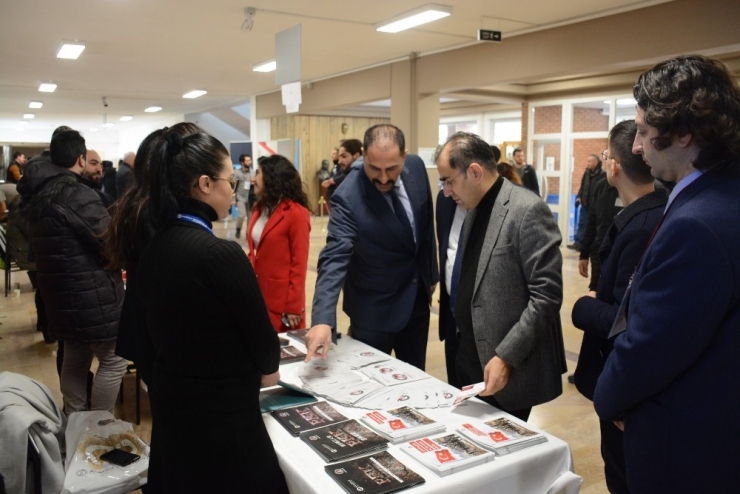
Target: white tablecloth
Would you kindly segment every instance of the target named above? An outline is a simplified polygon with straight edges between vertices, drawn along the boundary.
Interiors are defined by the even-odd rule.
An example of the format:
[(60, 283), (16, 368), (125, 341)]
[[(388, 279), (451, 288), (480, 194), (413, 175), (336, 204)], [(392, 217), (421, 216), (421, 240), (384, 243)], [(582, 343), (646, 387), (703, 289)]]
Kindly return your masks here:
[[(494, 461), (443, 477), (437, 475), (399, 449), (398, 445), (389, 445), (388, 451), (403, 463), (423, 477), (427, 482), (408, 491), (415, 494), (432, 493), (454, 493), (473, 494), (477, 493), (532, 494), (574, 494), (579, 492), (582, 478), (574, 474), (571, 453), (567, 443), (545, 432), (548, 442), (507, 455), (496, 457)], [(292, 435), (268, 413), (263, 415), (264, 421), (274, 445), (291, 493), (298, 494), (315, 493), (319, 494), (344, 493), (343, 489), (325, 472), (324, 467), (327, 463), (299, 438)], [(504, 413), (477, 399), (473, 399), (457, 407), (422, 409), (422, 413), (447, 425), (447, 432), (453, 432), (458, 425), (472, 418), (488, 420)], [(302, 384), (296, 373), (303, 363), (292, 363), (281, 366), (281, 379), (296, 386)], [(347, 407), (332, 403), (335, 408), (349, 418), (358, 418), (367, 410)], [(366, 347), (363, 343), (353, 340), (345, 335), (339, 341), (339, 349)], [(291, 340), (298, 349), (303, 347)], [(420, 381), (418, 385), (423, 386), (426, 381)], [(540, 430), (530, 425), (533, 430)]]

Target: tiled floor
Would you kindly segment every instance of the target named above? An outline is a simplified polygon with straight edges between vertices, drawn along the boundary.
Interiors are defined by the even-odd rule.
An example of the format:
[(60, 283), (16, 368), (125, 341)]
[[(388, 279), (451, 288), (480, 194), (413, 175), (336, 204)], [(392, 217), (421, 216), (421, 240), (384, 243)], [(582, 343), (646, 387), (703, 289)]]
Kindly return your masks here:
[[(0, 371), (10, 371), (24, 374), (45, 383), (54, 393), (60, 405), (62, 401), (55, 364), (56, 344), (48, 345), (44, 343), (41, 334), (35, 331), (36, 318), (31, 286), (25, 272), (14, 272), (11, 283), (20, 283), (20, 296), (0, 297)], [(534, 408), (530, 418), (531, 423), (568, 442), (571, 448), (577, 473), (585, 478), (581, 493), (588, 494), (607, 493), (599, 449), (598, 421), (590, 401), (581, 396), (563, 375), (564, 393), (556, 400)], [(569, 370), (574, 370), (582, 333), (572, 327), (570, 315), (572, 306), (576, 299), (587, 291), (587, 280), (578, 275), (576, 253), (563, 248), (565, 297), (561, 313), (564, 330), (565, 345)], [(324, 243), (326, 219), (314, 218), (313, 223), (307, 282), (307, 299), (309, 306), (314, 293), (317, 257)], [(443, 344), (437, 340), (437, 317), (433, 312), (427, 356), (427, 371), (439, 379), (446, 380)], [(135, 380), (133, 375), (126, 375), (124, 382), (124, 403), (117, 406), (117, 417), (134, 423), (135, 413), (134, 403)], [(151, 425), (146, 394), (142, 393), (142, 423), (134, 428), (145, 441), (150, 439)], [(234, 221), (228, 223), (220, 222), (214, 228), (220, 237), (234, 238)], [(339, 329), (346, 331), (349, 319), (339, 310)], [(245, 244), (243, 237), (239, 243)]]

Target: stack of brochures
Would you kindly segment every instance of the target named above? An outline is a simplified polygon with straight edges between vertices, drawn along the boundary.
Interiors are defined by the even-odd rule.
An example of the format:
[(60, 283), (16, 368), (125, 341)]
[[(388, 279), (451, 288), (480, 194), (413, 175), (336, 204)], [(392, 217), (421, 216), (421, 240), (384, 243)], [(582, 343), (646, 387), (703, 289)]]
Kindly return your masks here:
[(304, 431), (315, 429), (323, 426), (347, 420), (347, 418), (339, 412), (327, 402), (323, 401), (304, 405), (295, 406), (272, 411), (271, 413), (276, 420), (295, 436)]
[(494, 453), (486, 450), (467, 440), (458, 434), (453, 433), (442, 436), (425, 438), (413, 440), (408, 443), (400, 445), (401, 449), (420, 462), (439, 476), (444, 476), (492, 461), (495, 457)]
[(280, 364), (283, 364), (298, 361), (302, 361), (306, 358), (306, 354), (295, 347), (291, 345), (286, 346), (281, 346), (280, 351)]
[(430, 376), (423, 371), (411, 365), (401, 361), (389, 361), (368, 365), (360, 369), (363, 374), (386, 386), (391, 386), (413, 382), (421, 380), (428, 379)]
[(425, 479), (399, 461), (392, 455), (385, 450), (371, 455), (325, 466), (326, 472), (346, 491), (353, 494), (360, 492), (367, 494), (388, 494), (398, 492), (424, 483)]
[(531, 430), (505, 417), (502, 417), (487, 421), (470, 421), (463, 424), (458, 430), (464, 436), (479, 445), (499, 455), (505, 455), (548, 441), (545, 435)]
[(287, 331), (285, 334), (299, 342), (305, 346), (306, 342), (306, 335), (308, 331), (307, 329), (298, 329), (300, 330), (295, 330)]
[(394, 444), (407, 441), (416, 438), (438, 433), (445, 430), (445, 425), (430, 418), (424, 415), (412, 407), (405, 406), (403, 407), (382, 411), (373, 411), (367, 412), (361, 417), (361, 421), (376, 432), (390, 440)]
[(333, 462), (377, 451), (387, 447), (388, 440), (372, 431), (355, 420), (349, 420), (333, 424), (300, 433), (300, 437), (320, 455), (326, 462)]

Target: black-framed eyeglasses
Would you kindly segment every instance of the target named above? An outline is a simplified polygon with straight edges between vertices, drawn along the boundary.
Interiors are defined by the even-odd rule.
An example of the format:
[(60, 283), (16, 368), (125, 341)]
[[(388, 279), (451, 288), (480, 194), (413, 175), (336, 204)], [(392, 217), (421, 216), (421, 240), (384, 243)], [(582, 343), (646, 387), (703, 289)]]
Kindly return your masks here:
[(602, 152), (601, 155), (603, 161), (615, 159), (613, 156), (608, 156), (607, 152), (606, 150)]
[(214, 180), (223, 180), (229, 182), (229, 183), (231, 187), (232, 191), (235, 191), (237, 189), (240, 182), (239, 180), (235, 180), (234, 178), (230, 178), (210, 177)]

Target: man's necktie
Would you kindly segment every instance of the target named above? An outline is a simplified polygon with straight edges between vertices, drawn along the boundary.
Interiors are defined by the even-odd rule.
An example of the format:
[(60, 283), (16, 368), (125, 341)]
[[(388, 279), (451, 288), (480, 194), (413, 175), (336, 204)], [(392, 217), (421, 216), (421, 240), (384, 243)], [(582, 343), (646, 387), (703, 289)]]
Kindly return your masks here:
[(460, 228), (460, 233), (458, 239), (458, 244), (454, 261), (450, 284), (449, 290), (450, 302), (450, 308), (454, 318), (455, 315), (455, 307), (457, 292), (461, 270), (464, 246), (463, 229), (464, 221)]
[(396, 193), (395, 186), (389, 193), (391, 197), (394, 211), (396, 216), (401, 223), (404, 229), (413, 240), (413, 232), (406, 211)]

